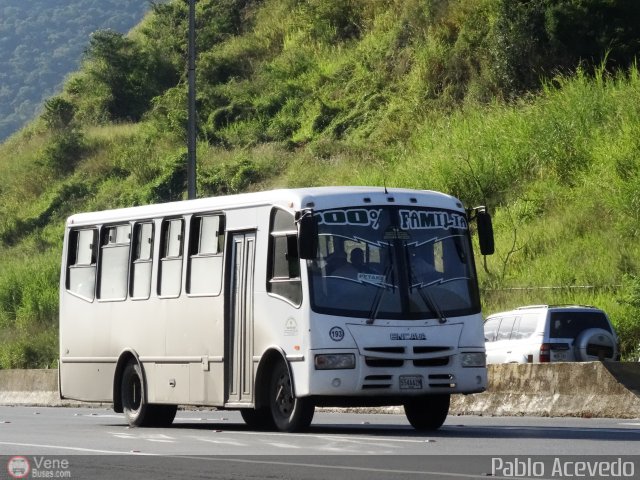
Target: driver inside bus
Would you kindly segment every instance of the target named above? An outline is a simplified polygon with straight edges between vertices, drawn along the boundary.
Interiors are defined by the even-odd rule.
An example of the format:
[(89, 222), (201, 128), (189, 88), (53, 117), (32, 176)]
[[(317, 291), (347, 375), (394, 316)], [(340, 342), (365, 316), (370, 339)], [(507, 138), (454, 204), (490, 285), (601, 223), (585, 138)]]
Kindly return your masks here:
[(410, 267), (412, 272), (412, 283), (417, 284), (419, 283), (426, 284), (436, 281), (442, 277), (441, 273), (437, 271), (434, 265), (430, 263), (415, 252), (413, 252), (411, 256), (411, 263)]

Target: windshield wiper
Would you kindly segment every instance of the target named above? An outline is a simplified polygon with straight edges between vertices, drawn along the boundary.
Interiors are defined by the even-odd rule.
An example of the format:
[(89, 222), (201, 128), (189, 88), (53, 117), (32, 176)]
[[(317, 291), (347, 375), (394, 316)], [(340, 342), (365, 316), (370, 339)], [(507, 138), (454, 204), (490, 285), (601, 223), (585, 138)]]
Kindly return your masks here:
[[(381, 303), (382, 297), (386, 290), (389, 283), (388, 280), (393, 270), (393, 260), (392, 253), (390, 250), (389, 255), (389, 262), (385, 268), (383, 275), (384, 279), (382, 284), (380, 288), (376, 291), (370, 311), (366, 324), (373, 324), (377, 317)], [(392, 282), (392, 288), (394, 288), (394, 282)]]
[(432, 312), (436, 314), (438, 318), (440, 323), (446, 323), (447, 319), (442, 312), (437, 303), (427, 291), (418, 287), (418, 292), (421, 297), (427, 306)]
[(418, 293), (429, 310), (437, 316), (441, 324), (446, 323), (447, 319), (442, 312), (439, 306), (426, 289), (420, 287), (421, 284), (416, 277), (411, 266), (411, 260), (408, 251), (408, 247), (405, 242), (404, 248), (406, 252), (407, 262), (407, 271), (410, 291), (414, 290), (414, 281)]

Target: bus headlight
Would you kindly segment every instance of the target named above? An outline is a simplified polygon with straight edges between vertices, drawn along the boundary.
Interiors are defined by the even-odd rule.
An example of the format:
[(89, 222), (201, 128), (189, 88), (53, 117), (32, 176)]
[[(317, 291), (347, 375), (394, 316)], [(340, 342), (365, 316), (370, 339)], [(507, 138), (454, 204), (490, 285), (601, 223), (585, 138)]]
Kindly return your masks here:
[(465, 353), (461, 353), (461, 361), (463, 367), (486, 367), (486, 356), (484, 352), (467, 352)]
[(319, 354), (315, 355), (314, 363), (317, 370), (355, 369), (355, 355), (351, 353), (347, 354)]

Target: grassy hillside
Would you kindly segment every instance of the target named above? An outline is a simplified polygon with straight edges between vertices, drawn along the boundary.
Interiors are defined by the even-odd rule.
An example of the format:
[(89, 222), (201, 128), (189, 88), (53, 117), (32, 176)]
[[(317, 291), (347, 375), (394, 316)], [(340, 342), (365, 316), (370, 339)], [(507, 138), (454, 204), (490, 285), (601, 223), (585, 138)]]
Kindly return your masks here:
[[(640, 354), (640, 258), (637, 244), (640, 189), (640, 76), (634, 62), (640, 43), (640, 13), (634, 2), (585, 0), (513, 2), (509, 0), (322, 0), (198, 1), (199, 34), (198, 92), (198, 187), (199, 197), (282, 186), (362, 184), (434, 189), (457, 195), (468, 205), (486, 204), (494, 213), (498, 252), (492, 257), (476, 259), (481, 276), (485, 313), (529, 303), (589, 303), (607, 309), (621, 334), (624, 356), (631, 358)], [(0, 367), (43, 366), (56, 363), (57, 283), (63, 219), (73, 212), (172, 200), (185, 196), (185, 1), (160, 5), (126, 38), (108, 31), (94, 36), (81, 70), (69, 79), (62, 94), (49, 100), (41, 118), (0, 146)]]

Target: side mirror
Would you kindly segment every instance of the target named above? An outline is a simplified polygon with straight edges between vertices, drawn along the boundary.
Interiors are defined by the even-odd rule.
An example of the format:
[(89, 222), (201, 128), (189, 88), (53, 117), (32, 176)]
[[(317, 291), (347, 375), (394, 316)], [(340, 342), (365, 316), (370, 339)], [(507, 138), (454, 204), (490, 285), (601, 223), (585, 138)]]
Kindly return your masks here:
[(479, 239), (480, 251), (482, 255), (492, 255), (495, 250), (493, 229), (491, 216), (485, 209), (477, 210), (477, 214), (476, 218), (478, 235)]
[(298, 225), (298, 251), (300, 259), (313, 259), (317, 257), (318, 241), (318, 226), (316, 217), (314, 215), (312, 210), (306, 210), (296, 213), (296, 222)]

